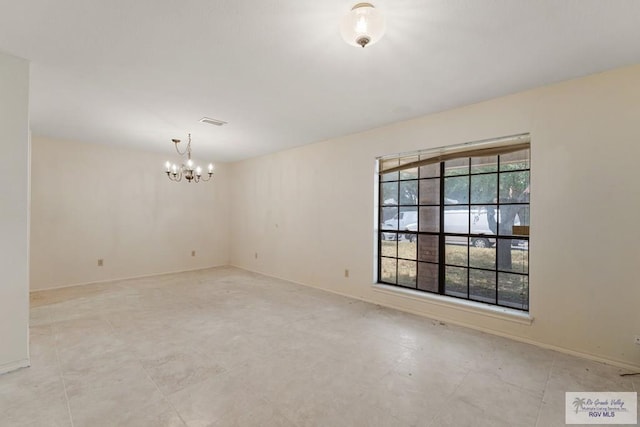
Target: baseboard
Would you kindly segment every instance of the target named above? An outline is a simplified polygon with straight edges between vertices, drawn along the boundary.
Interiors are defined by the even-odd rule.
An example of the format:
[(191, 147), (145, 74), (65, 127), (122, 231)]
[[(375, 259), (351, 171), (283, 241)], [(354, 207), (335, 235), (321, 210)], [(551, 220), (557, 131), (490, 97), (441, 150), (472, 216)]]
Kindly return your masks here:
[(401, 311), (439, 321), (506, 338), (516, 341), (555, 351), (584, 359), (598, 362), (625, 369), (633, 372), (640, 370), (640, 365), (634, 365), (627, 362), (608, 358), (598, 355), (583, 352), (538, 341), (524, 337), (510, 334), (456, 320), (445, 316), (439, 316), (399, 306), (386, 302), (382, 302), (333, 290), (295, 281), (259, 271), (231, 264), (232, 267), (255, 273), (296, 284), (321, 290), (345, 297), (355, 299), (373, 304), (395, 309)]
[(230, 267), (230, 264), (219, 264), (221, 265), (216, 265), (191, 269), (146, 274), (127, 277), (118, 277), (95, 281), (75, 283), (36, 289), (30, 289), (30, 293), (60, 289), (68, 288), (72, 287), (89, 285), (106, 283), (124, 280), (129, 280), (174, 274), (192, 272), (211, 269), (213, 268)]
[(24, 359), (12, 362), (7, 363), (0, 365), (0, 375), (3, 374), (11, 372), (19, 369), (29, 367), (30, 365), (30, 361), (27, 357), (27, 359)]

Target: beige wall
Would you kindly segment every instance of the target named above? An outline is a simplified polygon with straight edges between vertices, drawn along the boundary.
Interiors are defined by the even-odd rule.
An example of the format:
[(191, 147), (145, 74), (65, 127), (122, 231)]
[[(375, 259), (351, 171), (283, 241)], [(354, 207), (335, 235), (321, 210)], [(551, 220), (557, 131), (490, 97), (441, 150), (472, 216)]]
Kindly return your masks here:
[[(78, 142), (58, 141), (34, 137), (32, 147), (31, 289), (36, 290), (92, 282), (224, 265), (228, 264), (229, 220), (227, 183), (227, 167), (219, 164), (213, 182), (195, 184), (170, 182), (163, 172), (165, 160), (177, 157), (168, 140), (166, 153), (152, 153)], [(97, 259), (104, 259), (104, 267), (97, 267)], [(191, 250), (196, 250), (196, 257), (191, 256)]]
[(24, 60), (0, 53), (0, 161), (2, 177), (0, 185), (0, 282), (0, 373), (23, 367), (28, 365), (28, 302), (29, 280), (28, 274), (29, 184), (29, 149), (28, 116), (29, 64)]
[[(640, 284), (636, 267), (640, 259), (640, 195), (638, 174), (640, 157), (640, 66), (634, 66), (534, 90), (361, 133), (233, 164), (231, 168), (231, 195), (234, 226), (231, 236), (231, 264), (401, 309), (625, 365), (640, 367), (640, 346), (633, 344), (633, 335), (640, 335)], [(426, 299), (382, 292), (374, 288), (374, 168), (376, 156), (503, 136), (530, 131), (532, 138), (532, 165), (530, 281), (531, 324), (489, 316), (470, 308), (464, 310)], [(350, 278), (343, 277), (346, 268), (350, 269)]]

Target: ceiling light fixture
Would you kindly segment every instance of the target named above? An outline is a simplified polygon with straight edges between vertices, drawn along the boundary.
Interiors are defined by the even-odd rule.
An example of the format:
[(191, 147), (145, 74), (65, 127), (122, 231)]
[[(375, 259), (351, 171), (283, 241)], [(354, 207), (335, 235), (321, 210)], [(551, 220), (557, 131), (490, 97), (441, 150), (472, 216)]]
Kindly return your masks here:
[(190, 183), (193, 182), (197, 183), (201, 181), (205, 182), (210, 180), (213, 175), (213, 164), (209, 163), (208, 167), (207, 178), (202, 178), (202, 169), (200, 166), (196, 166), (191, 158), (191, 134), (189, 134), (189, 140), (185, 151), (181, 152), (178, 147), (180, 140), (178, 139), (172, 139), (172, 141), (178, 154), (182, 156), (186, 154), (187, 156), (187, 161), (179, 166), (168, 161), (165, 163), (166, 173), (170, 180), (177, 182), (181, 181), (183, 177)]
[(348, 14), (343, 17), (341, 24), (341, 33), (344, 40), (349, 44), (357, 47), (359, 46), (363, 47), (375, 44), (384, 35), (385, 29), (385, 20), (381, 13), (370, 3), (357, 3)]

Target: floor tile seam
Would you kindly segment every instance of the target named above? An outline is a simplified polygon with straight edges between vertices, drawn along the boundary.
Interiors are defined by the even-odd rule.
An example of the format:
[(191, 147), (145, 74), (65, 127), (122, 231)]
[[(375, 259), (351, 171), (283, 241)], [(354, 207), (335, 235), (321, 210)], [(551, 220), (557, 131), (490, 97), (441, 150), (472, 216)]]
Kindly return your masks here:
[[(536, 389), (528, 387), (528, 384), (524, 385), (513, 382), (509, 379), (502, 378), (499, 374), (500, 380), (507, 384), (524, 390), (530, 392), (535, 393), (542, 392), (543, 397), (550, 377), (551, 370), (553, 366), (554, 361), (552, 360), (551, 366), (547, 370), (546, 374), (545, 383), (542, 389)], [(496, 369), (501, 370), (504, 364), (500, 364)]]
[[(446, 396), (445, 401), (450, 401), (450, 398), (454, 396), (471, 372), (470, 368), (461, 379), (459, 383), (456, 386), (453, 391)], [(434, 424), (435, 422), (445, 409), (443, 405), (439, 410), (435, 412), (435, 413), (429, 421), (427, 425), (429, 427), (438, 427), (437, 424)]]
[[(229, 373), (234, 371), (235, 369), (240, 367), (245, 363), (248, 361), (245, 359), (241, 359), (241, 360), (231, 363), (230, 363), (227, 367), (220, 365), (224, 370), (224, 371)], [(281, 352), (286, 351), (286, 349), (278, 349), (274, 350), (271, 350), (267, 352), (261, 354), (263, 358), (268, 358), (272, 356)]]
[(160, 388), (156, 382), (151, 376), (148, 371), (145, 367), (141, 360), (136, 357), (136, 359), (146, 376), (149, 381), (151, 382), (167, 404), (174, 412), (178, 417), (185, 427), (188, 425), (180, 413), (176, 408), (168, 397)]
[(272, 400), (268, 395), (265, 395), (261, 397), (261, 398), (278, 410), (278, 413), (293, 425), (293, 426), (300, 427), (301, 425), (294, 421), (292, 419), (288, 414), (287, 411), (282, 408), (277, 402)]
[[(130, 350), (129, 353), (136, 362), (141, 366), (145, 373), (158, 389), (157, 385), (150, 376), (144, 365), (143, 361), (135, 351)], [(112, 332), (114, 337), (123, 343), (123, 344), (128, 346), (127, 342), (124, 338), (120, 337), (117, 331), (112, 323), (106, 316), (103, 320), (108, 324)], [(164, 393), (161, 394), (164, 396)], [(166, 400), (166, 395), (165, 398)]]
[[(453, 391), (447, 395), (445, 400), (448, 401), (453, 397), (454, 397), (468, 376), (472, 373), (471, 367), (466, 374), (462, 378), (458, 383)], [(507, 383), (497, 375), (492, 373), (489, 375), (495, 376), (497, 380), (509, 385), (515, 387), (528, 393), (532, 392), (519, 386)], [(444, 407), (440, 411), (439, 410), (429, 422), (433, 422), (444, 410)], [(465, 402), (479, 410), (484, 411), (484, 409), (472, 402)], [(500, 417), (496, 417), (499, 419), (505, 421), (509, 421)], [(544, 392), (540, 398), (541, 399), (543, 398)], [(429, 423), (429, 426), (436, 426)]]
[[(289, 324), (292, 324), (297, 323), (308, 320), (312, 320), (313, 317), (317, 315), (317, 313), (313, 312), (311, 313), (306, 313), (302, 315), (300, 315), (294, 319), (285, 323)], [(320, 319), (321, 322), (325, 324), (329, 324), (335, 322), (336, 322), (340, 319), (334, 319), (328, 320)]]
[[(273, 406), (280, 416), (281, 416), (294, 426), (299, 427), (299, 424), (298, 424), (292, 420), (278, 404), (270, 400), (267, 395), (260, 397), (264, 402)], [(254, 411), (250, 411), (250, 413), (255, 412), (255, 409)]]
[(556, 357), (554, 357), (550, 368), (547, 374), (547, 377), (543, 391), (540, 404), (538, 411), (538, 416), (537, 414), (535, 426), (536, 427), (540, 426), (540, 420), (545, 401), (544, 401), (548, 386), (551, 375), (556, 362)]
[(67, 390), (66, 382), (64, 376), (63, 370), (62, 369), (62, 365), (59, 353), (58, 338), (58, 333), (57, 329), (54, 329), (54, 337), (56, 360), (57, 367), (60, 378), (62, 382), (65, 399), (70, 422), (72, 427), (74, 427), (74, 424), (70, 401)]
[[(489, 417), (493, 418), (496, 420), (503, 422), (503, 424), (510, 424), (516, 426), (516, 424), (513, 424), (513, 420), (506, 419), (500, 412), (496, 415), (488, 413)], [(483, 407), (480, 406), (473, 401), (466, 400), (462, 400), (463, 403), (476, 409), (483, 414), (488, 414), (487, 410)], [(524, 427), (524, 424), (517, 424), (518, 427)], [(530, 427), (536, 427), (535, 424), (531, 424)]]

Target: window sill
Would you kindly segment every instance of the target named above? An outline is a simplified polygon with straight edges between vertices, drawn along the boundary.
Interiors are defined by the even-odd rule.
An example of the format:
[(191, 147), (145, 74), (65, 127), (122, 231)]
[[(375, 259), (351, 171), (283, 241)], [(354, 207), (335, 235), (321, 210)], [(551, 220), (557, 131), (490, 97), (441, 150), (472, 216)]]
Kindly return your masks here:
[(376, 283), (373, 286), (374, 291), (390, 295), (399, 296), (423, 302), (427, 302), (436, 305), (466, 312), (499, 319), (526, 325), (531, 325), (534, 319), (530, 313), (504, 307), (490, 305), (478, 302), (453, 298), (394, 286)]

